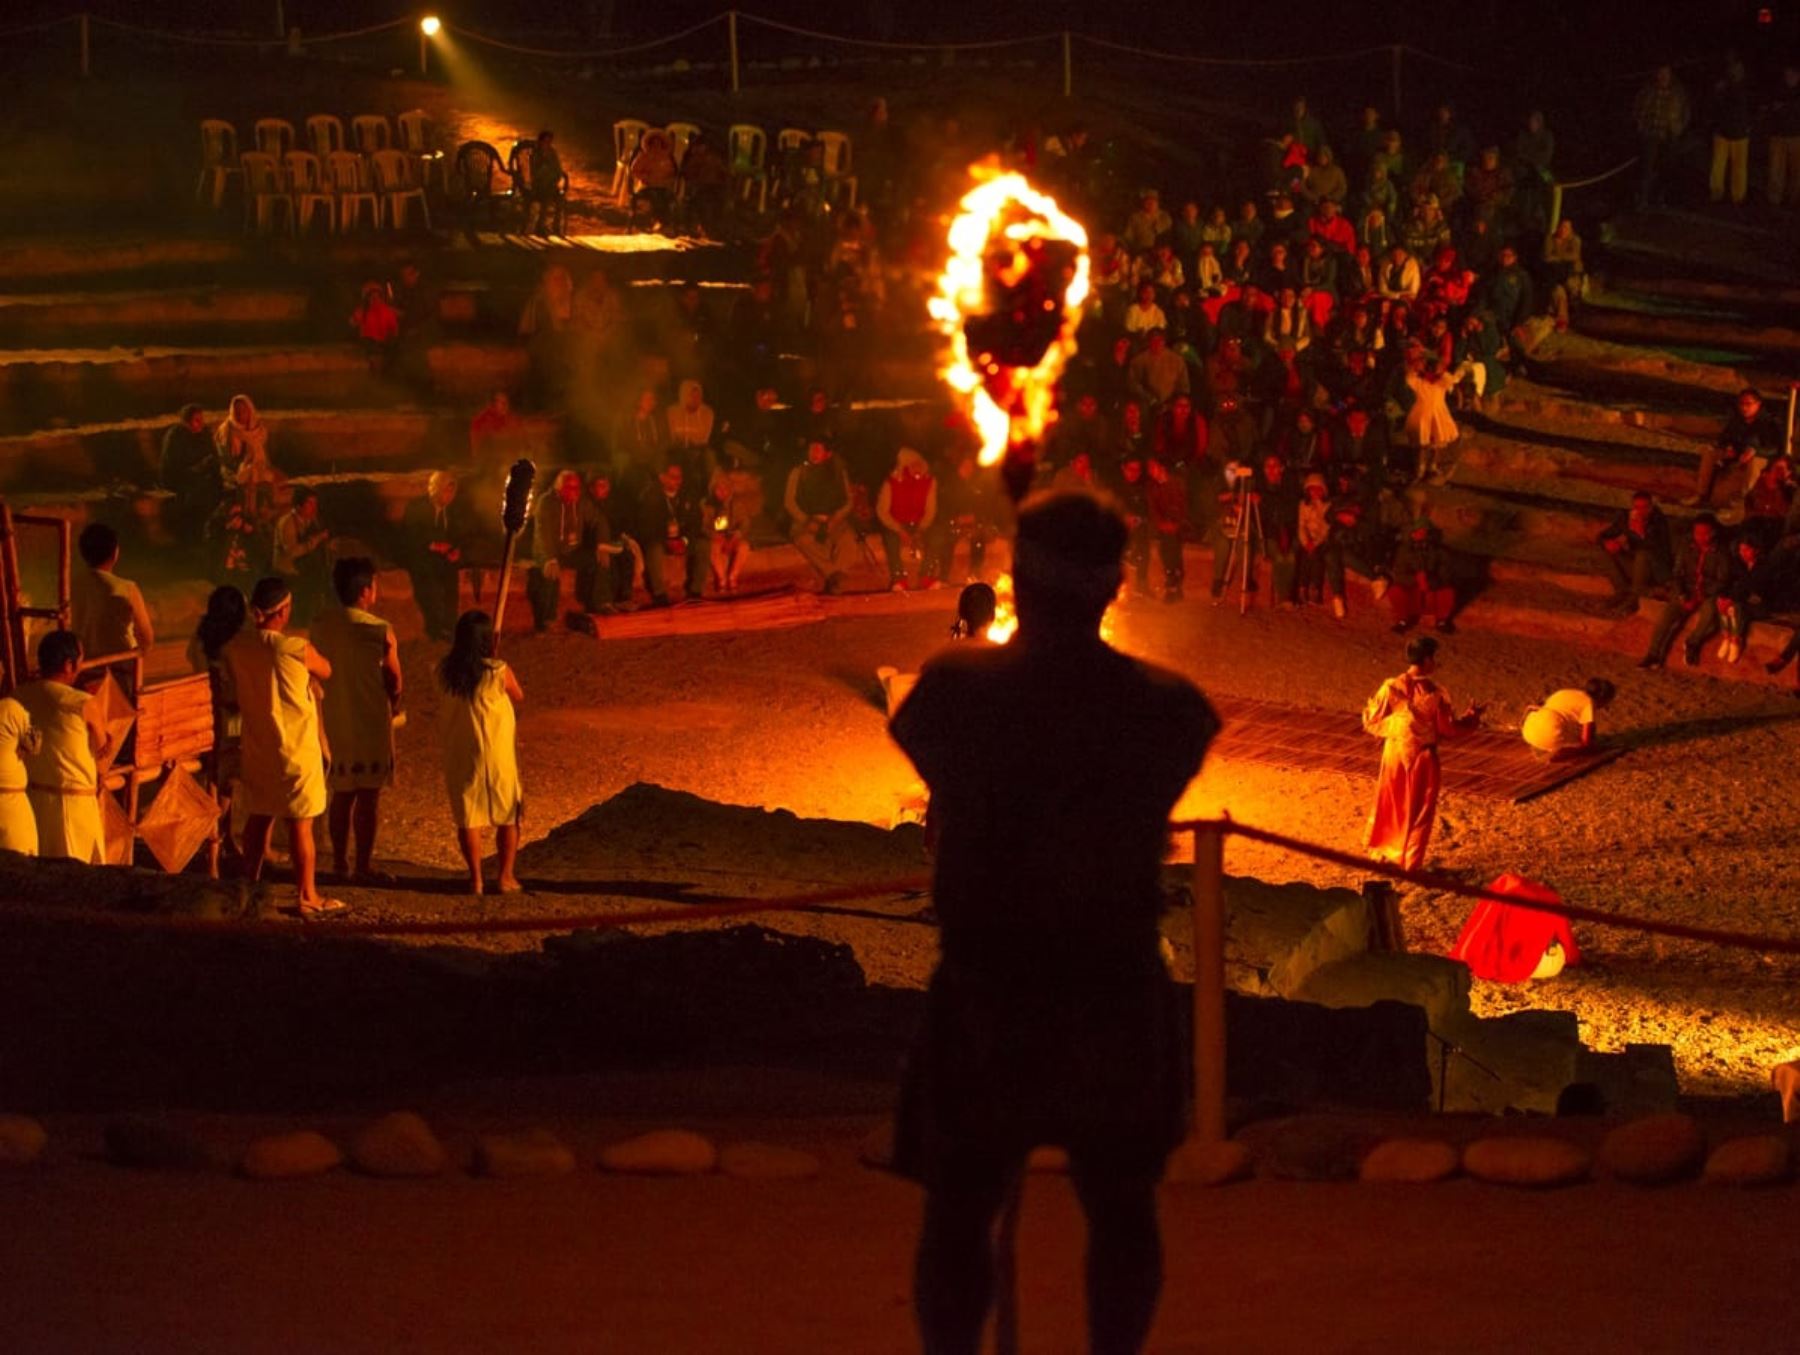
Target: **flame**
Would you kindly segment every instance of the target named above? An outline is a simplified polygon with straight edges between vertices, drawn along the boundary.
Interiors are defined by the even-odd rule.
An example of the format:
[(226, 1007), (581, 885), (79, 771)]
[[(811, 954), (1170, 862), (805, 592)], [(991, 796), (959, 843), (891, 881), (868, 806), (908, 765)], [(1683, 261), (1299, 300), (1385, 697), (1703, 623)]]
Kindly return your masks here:
[(995, 617), (984, 632), (989, 643), (1004, 644), (1012, 639), (1018, 628), (1016, 610), (1014, 605), (1012, 578), (1010, 572), (1000, 576), (995, 583), (996, 603)]
[[(981, 440), (980, 463), (989, 467), (1000, 462), (1010, 441), (1039, 438), (1054, 418), (1054, 388), (1063, 367), (1076, 348), (1075, 333), (1090, 284), (1086, 230), (1018, 173), (1000, 173), (984, 165), (971, 170), (979, 182), (964, 195), (948, 233), (950, 255), (928, 308), (950, 348), (939, 375), (958, 393)], [(1006, 373), (1012, 396), (1010, 409), (1001, 406), (990, 391), (989, 380), (1003, 374), (990, 355), (969, 353), (964, 322), (987, 304), (986, 278), (992, 268), (1004, 279), (1020, 277), (1028, 266), (1023, 246), (1032, 240), (1061, 240), (1077, 246), (1075, 272), (1064, 293), (1060, 330), (1035, 367)]]

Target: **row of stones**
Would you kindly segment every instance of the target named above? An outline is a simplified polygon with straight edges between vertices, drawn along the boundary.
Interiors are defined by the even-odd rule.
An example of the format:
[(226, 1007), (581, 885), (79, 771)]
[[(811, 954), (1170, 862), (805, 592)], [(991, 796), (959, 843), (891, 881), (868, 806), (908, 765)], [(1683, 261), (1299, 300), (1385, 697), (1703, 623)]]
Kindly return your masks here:
[[(1645, 1117), (1610, 1130), (1594, 1153), (1579, 1144), (1551, 1136), (1508, 1135), (1478, 1139), (1464, 1146), (1429, 1138), (1393, 1138), (1378, 1143), (1359, 1159), (1354, 1175), (1364, 1182), (1433, 1183), (1462, 1174), (1489, 1184), (1538, 1188), (1574, 1185), (1597, 1177), (1640, 1185), (1663, 1185), (1697, 1178), (1710, 1184), (1749, 1187), (1783, 1184), (1793, 1176), (1790, 1141), (1782, 1134), (1753, 1135), (1728, 1139), (1709, 1151), (1699, 1124), (1687, 1114), (1671, 1113)], [(1170, 1161), (1169, 1179), (1179, 1184), (1222, 1185), (1252, 1176), (1256, 1162), (1247, 1144), (1232, 1142), (1184, 1145)]]
[[(347, 1164), (365, 1175), (387, 1178), (427, 1178), (453, 1171), (453, 1157), (429, 1124), (414, 1112), (397, 1112), (375, 1119), (351, 1137), (346, 1150), (323, 1134), (306, 1128), (270, 1134), (253, 1140), (234, 1163), (237, 1173), (251, 1180), (276, 1181), (319, 1176)], [(814, 1155), (797, 1149), (753, 1142), (734, 1143), (721, 1148), (697, 1132), (676, 1129), (654, 1131), (608, 1145), (598, 1155), (598, 1167), (609, 1172), (645, 1175), (697, 1175), (717, 1172), (745, 1179), (804, 1179), (817, 1175), (822, 1165)], [(214, 1146), (158, 1121), (120, 1118), (104, 1127), (106, 1158), (119, 1166), (167, 1169), (216, 1169), (227, 1164)], [(477, 1175), (501, 1179), (568, 1175), (578, 1168), (576, 1153), (554, 1133), (542, 1128), (510, 1133), (482, 1133), (475, 1138), (473, 1168)], [(29, 1165), (43, 1156), (49, 1137), (41, 1123), (24, 1116), (0, 1115), (0, 1165)]]

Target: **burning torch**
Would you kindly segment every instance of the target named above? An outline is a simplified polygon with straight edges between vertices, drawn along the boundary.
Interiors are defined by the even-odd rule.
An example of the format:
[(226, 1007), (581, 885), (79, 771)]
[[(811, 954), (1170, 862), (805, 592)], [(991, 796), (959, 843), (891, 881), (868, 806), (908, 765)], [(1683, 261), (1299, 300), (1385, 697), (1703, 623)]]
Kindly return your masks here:
[(510, 468), (504, 489), (501, 508), (501, 521), (505, 536), (499, 587), (494, 619), (495, 646), (497, 651), (502, 633), (510, 579), (518, 539), (528, 520), (532, 504), (535, 466), (531, 460), (521, 457)]

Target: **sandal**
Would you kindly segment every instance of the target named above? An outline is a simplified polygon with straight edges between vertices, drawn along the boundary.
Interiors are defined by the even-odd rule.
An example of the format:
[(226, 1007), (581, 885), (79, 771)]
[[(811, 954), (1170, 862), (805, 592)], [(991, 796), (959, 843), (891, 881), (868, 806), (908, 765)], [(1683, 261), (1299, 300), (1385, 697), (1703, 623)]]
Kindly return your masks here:
[(323, 898), (310, 903), (303, 901), (298, 905), (299, 916), (304, 920), (313, 920), (337, 915), (348, 911), (348, 905), (339, 900)]

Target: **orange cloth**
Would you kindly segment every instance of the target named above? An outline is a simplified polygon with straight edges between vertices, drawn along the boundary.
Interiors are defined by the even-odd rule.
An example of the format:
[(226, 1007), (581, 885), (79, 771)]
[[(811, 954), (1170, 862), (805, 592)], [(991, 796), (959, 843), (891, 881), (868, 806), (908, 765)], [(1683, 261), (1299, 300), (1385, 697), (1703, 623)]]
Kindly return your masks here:
[[(1580, 950), (1567, 919), (1559, 915), (1484, 899), (1477, 902), (1457, 939), (1450, 957), (1464, 962), (1477, 977), (1505, 983), (1521, 983), (1531, 978), (1552, 941), (1562, 946), (1564, 967), (1580, 964)], [(1488, 891), (1551, 903), (1560, 902), (1560, 896), (1547, 887), (1509, 872), (1488, 883)]]
[(1365, 731), (1384, 740), (1383, 758), (1365, 844), (1371, 856), (1410, 870), (1423, 868), (1434, 824), (1441, 779), (1437, 753), (1438, 738), (1457, 732), (1449, 694), (1432, 680), (1407, 673), (1384, 682), (1362, 713)]

